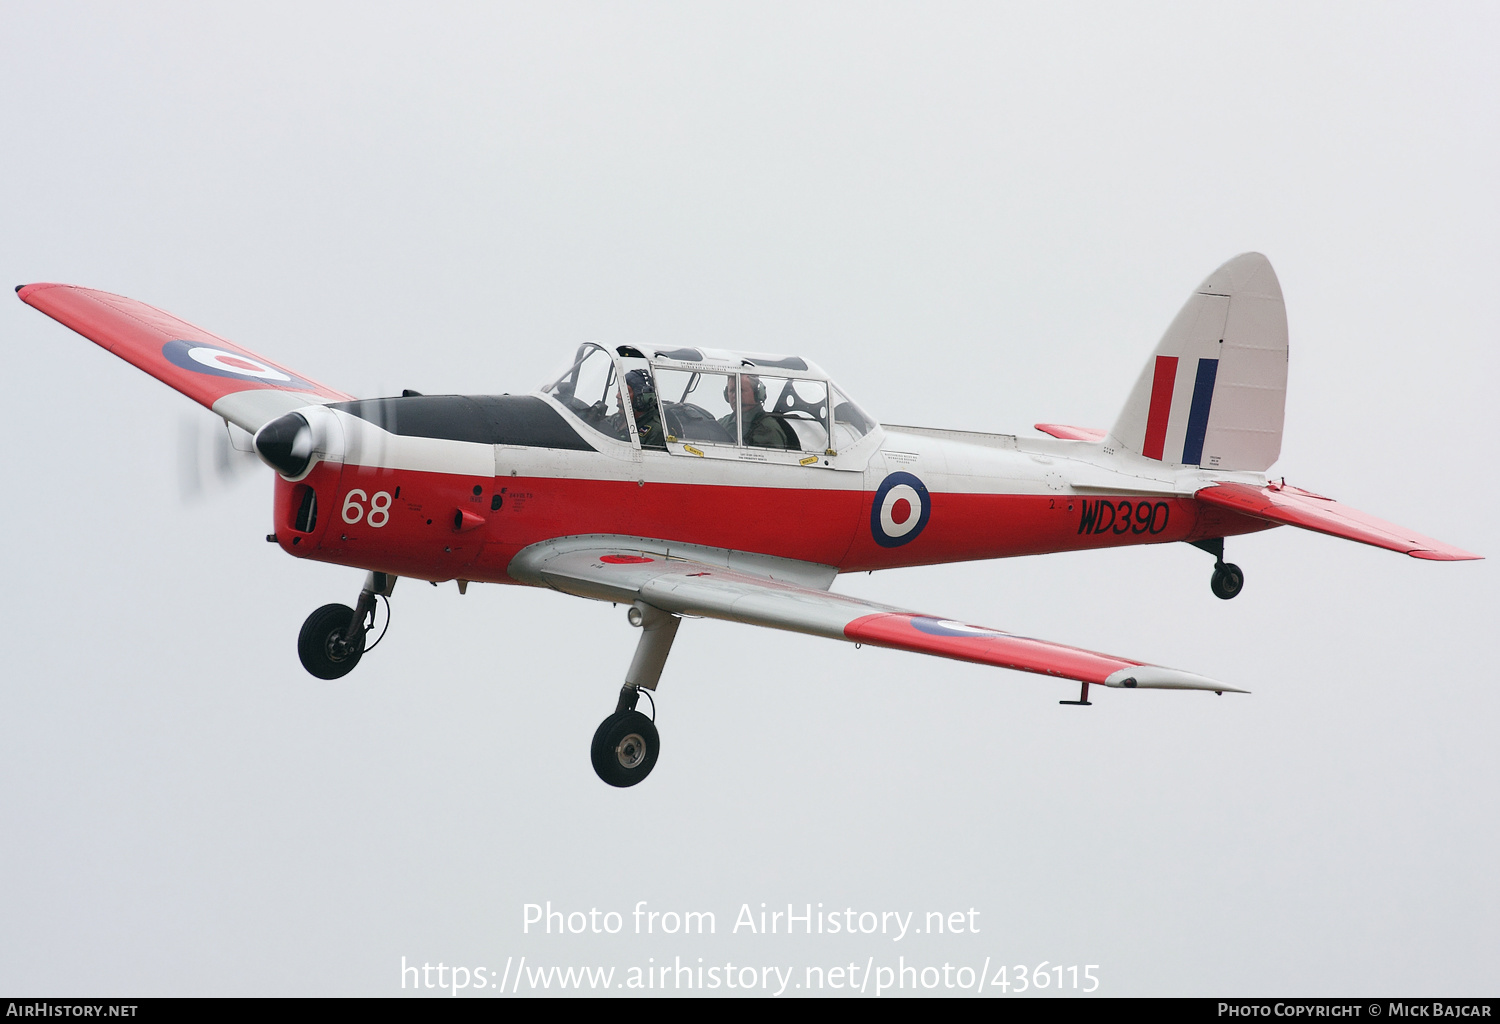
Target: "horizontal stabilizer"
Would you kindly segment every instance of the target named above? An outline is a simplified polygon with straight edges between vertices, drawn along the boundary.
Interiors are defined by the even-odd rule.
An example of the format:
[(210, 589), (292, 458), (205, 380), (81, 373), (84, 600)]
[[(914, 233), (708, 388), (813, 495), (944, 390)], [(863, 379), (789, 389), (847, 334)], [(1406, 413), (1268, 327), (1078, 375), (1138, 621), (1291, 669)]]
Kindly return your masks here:
[(1060, 439), (1090, 441), (1102, 441), (1106, 436), (1106, 431), (1102, 429), (1049, 423), (1039, 423), (1034, 425), (1035, 429)]
[(39, 283), (17, 287), (18, 298), (251, 433), (286, 412), (315, 403), (348, 400), (353, 397), (328, 388), (159, 309), (119, 295), (68, 285)]
[(1195, 495), (1196, 500), (1279, 524), (1291, 525), (1431, 560), (1471, 560), (1483, 557), (1416, 533), (1300, 488), (1275, 483), (1262, 487), (1230, 482), (1199, 490)]

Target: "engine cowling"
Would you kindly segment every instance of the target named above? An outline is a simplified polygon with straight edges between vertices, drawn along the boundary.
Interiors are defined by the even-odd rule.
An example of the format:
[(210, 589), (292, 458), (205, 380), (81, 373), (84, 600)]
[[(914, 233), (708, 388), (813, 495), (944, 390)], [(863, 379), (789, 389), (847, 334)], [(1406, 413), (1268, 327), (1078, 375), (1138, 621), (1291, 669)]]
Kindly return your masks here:
[(323, 407), (315, 406), (285, 414), (265, 424), (255, 435), (254, 446), (260, 458), (288, 480), (302, 479), (319, 460), (342, 461), (342, 433), (334, 415)]

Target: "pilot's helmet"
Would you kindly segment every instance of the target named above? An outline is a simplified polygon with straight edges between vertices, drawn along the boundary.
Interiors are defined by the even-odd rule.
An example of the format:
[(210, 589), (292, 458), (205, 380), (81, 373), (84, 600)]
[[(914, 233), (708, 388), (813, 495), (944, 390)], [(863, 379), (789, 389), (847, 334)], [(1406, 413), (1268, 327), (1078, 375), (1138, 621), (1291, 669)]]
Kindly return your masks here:
[(637, 369), (629, 371), (625, 376), (625, 382), (630, 392), (632, 404), (636, 411), (642, 411), (655, 403), (655, 393), (654, 382), (649, 372)]

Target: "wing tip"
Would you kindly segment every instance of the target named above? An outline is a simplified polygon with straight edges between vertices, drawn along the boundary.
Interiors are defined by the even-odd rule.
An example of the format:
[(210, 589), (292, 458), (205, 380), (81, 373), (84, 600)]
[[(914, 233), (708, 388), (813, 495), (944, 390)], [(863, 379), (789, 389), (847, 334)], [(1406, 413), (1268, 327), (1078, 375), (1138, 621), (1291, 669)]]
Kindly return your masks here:
[(1109, 688), (1195, 690), (1216, 692), (1250, 693), (1250, 691), (1224, 684), (1218, 681), (1192, 673), (1156, 666), (1142, 664), (1120, 669), (1109, 675), (1103, 682)]
[(1418, 548), (1406, 552), (1409, 556), (1425, 560), (1446, 561), (1484, 560), (1485, 556), (1479, 555), (1456, 548), (1447, 548), (1440, 550), (1425, 548)]
[(37, 291), (58, 286), (56, 284), (41, 282), (22, 284), (14, 286), (15, 292), (22, 301), (27, 301), (29, 296)]

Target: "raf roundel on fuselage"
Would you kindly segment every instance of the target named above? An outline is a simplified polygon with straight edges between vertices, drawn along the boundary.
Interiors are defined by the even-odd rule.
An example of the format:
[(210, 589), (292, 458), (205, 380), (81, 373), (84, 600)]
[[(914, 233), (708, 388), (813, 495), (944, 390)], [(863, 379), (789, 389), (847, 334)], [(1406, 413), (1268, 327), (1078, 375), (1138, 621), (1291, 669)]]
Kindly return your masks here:
[(926, 526), (931, 514), (931, 500), (928, 490), (921, 480), (911, 473), (896, 472), (888, 475), (877, 490), (871, 507), (871, 533), (877, 543), (886, 548), (902, 546), (916, 539)]

